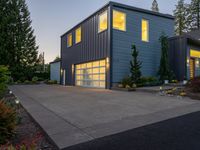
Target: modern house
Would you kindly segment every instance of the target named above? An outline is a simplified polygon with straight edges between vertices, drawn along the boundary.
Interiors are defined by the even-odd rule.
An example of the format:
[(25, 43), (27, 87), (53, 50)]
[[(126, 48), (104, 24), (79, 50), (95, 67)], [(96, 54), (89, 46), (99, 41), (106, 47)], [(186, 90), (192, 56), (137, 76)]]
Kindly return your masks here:
[(143, 76), (156, 76), (159, 67), (161, 51), (159, 40), (160, 37), (163, 32), (170, 37), (174, 36), (174, 17), (170, 15), (150, 11), (114, 2), (109, 2), (109, 3), (78, 24), (61, 36), (61, 84), (66, 85), (70, 85), (88, 87), (111, 88), (121, 81), (124, 77), (130, 74), (130, 60), (132, 59), (131, 54), (131, 46), (134, 42), (139, 52), (139, 58), (142, 63), (141, 71)]
[(169, 39), (169, 51), (170, 65), (178, 80), (183, 80), (184, 78), (189, 79), (193, 78), (196, 76), (200, 76), (200, 30), (196, 30), (188, 33), (186, 33), (180, 36), (176, 36)]

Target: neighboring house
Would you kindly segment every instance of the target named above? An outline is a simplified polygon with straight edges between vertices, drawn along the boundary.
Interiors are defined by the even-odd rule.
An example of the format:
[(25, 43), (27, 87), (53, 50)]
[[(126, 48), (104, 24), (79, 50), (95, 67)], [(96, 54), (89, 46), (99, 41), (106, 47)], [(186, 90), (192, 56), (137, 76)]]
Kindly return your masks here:
[(170, 64), (171, 68), (175, 74), (177, 79), (179, 80), (188, 79), (194, 78), (196, 76), (200, 76), (200, 30), (196, 30), (188, 33), (186, 33), (180, 36), (176, 36), (169, 39), (169, 52)]
[(60, 82), (60, 61), (53, 61), (55, 62), (51, 62), (50, 65), (50, 80), (56, 80), (59, 84)]
[(71, 29), (61, 36), (61, 84), (89, 87), (111, 88), (121, 81), (122, 79), (130, 74), (130, 60), (132, 59), (131, 52), (131, 46), (134, 42), (139, 52), (139, 58), (142, 63), (141, 71), (143, 76), (156, 76), (157, 74), (160, 62), (161, 50), (159, 41), (162, 31), (170, 37), (174, 35), (174, 16), (169, 15), (142, 9), (113, 2), (109, 2), (109, 3)]

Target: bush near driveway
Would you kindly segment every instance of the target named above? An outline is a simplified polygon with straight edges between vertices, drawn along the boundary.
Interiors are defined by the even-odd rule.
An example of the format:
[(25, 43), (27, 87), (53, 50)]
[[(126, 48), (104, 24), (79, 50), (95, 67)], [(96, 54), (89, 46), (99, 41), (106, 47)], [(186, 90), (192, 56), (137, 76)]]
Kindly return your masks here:
[(17, 115), (14, 109), (9, 106), (4, 102), (0, 100), (0, 144), (3, 144), (10, 138), (14, 135), (14, 131), (16, 127), (17, 123)]
[(9, 74), (10, 74), (7, 67), (5, 66), (0, 65), (0, 98), (2, 98), (5, 93), (5, 92), (7, 88), (7, 84), (9, 79)]
[(46, 84), (50, 84), (50, 85), (54, 84), (58, 84), (57, 80), (49, 80), (45, 81)]
[(188, 82), (187, 87), (190, 91), (195, 93), (200, 92), (200, 76), (198, 77), (196, 77), (192, 79)]

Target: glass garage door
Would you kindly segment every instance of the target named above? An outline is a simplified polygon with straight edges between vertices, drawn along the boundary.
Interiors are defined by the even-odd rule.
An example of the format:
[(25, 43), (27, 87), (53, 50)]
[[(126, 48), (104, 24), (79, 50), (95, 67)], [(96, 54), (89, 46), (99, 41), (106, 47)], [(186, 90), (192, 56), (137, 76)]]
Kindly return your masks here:
[(81, 64), (76, 65), (75, 70), (76, 87), (77, 86), (90, 87), (105, 88), (106, 82), (105, 83), (106, 77), (106, 60), (102, 60), (98, 61), (95, 61), (87, 63)]

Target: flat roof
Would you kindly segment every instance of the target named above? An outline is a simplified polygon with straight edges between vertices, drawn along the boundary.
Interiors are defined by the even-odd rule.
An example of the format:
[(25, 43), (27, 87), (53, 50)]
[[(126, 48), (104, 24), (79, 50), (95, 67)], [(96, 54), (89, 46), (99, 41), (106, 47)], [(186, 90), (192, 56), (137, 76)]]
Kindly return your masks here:
[(57, 61), (50, 62), (49, 64), (53, 64), (56, 63), (61, 62), (61, 60), (57, 60)]
[(174, 20), (174, 16), (170, 15), (171, 14), (166, 14), (158, 12), (156, 12), (149, 10), (136, 7), (124, 4), (111, 1), (105, 5), (92, 14), (82, 21), (70, 29), (62, 35), (60, 36), (62, 37), (68, 33), (72, 30), (76, 28), (86, 21), (90, 18), (92, 17), (104, 9), (109, 6), (112, 6), (121, 8), (134, 11), (140, 12), (153, 15), (156, 16), (162, 17)]

